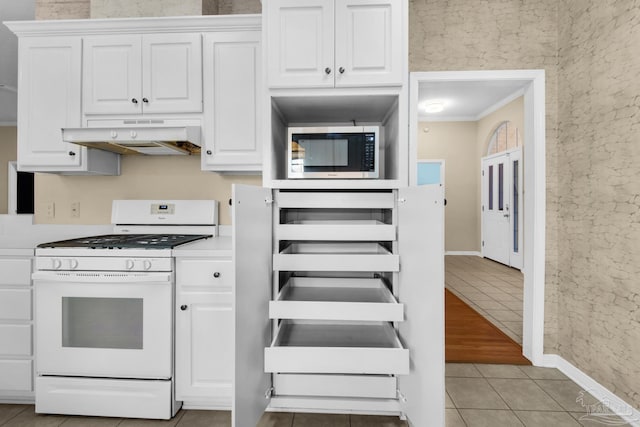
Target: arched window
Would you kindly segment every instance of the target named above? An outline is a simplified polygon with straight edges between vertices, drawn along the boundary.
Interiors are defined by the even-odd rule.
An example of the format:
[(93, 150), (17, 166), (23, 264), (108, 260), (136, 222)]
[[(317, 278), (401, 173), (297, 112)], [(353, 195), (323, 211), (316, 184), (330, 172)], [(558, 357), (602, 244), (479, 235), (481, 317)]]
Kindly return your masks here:
[(518, 147), (520, 145), (518, 128), (510, 121), (503, 121), (496, 129), (492, 135), (487, 150), (487, 155), (490, 155), (506, 151), (510, 149)]

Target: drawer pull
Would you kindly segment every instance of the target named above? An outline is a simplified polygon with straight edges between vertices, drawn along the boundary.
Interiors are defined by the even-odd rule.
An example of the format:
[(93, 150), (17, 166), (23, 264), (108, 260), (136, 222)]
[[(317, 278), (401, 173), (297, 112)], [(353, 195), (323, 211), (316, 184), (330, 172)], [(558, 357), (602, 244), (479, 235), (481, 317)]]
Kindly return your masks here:
[(180, 308), (182, 311), (186, 311), (188, 307), (187, 305), (181, 305)]
[(214, 278), (219, 278), (220, 276), (220, 272), (214, 272), (213, 274)]

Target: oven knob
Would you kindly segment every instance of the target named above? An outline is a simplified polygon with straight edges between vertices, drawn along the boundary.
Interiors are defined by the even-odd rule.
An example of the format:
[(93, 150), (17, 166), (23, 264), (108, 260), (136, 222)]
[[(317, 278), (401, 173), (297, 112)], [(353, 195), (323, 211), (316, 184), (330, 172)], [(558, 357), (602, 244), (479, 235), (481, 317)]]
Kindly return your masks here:
[(57, 270), (61, 268), (62, 264), (62, 261), (59, 259), (52, 259), (53, 269)]
[(128, 259), (127, 261), (126, 259), (125, 267), (128, 271), (129, 270), (133, 269), (134, 265), (134, 261), (130, 259)]
[(75, 270), (78, 266), (79, 263), (77, 259), (70, 259), (69, 262), (69, 266), (71, 270)]
[(150, 269), (152, 265), (151, 261), (147, 260), (146, 259), (143, 263), (144, 268), (145, 270), (149, 270)]
[(187, 305), (181, 305), (180, 308), (182, 311), (186, 311), (188, 307)]

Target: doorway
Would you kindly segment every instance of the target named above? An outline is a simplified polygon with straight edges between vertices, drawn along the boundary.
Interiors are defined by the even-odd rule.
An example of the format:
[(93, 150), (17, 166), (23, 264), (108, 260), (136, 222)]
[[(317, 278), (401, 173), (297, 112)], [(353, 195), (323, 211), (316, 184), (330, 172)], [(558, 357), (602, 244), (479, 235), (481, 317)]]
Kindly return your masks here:
[(483, 257), (491, 259), (505, 265), (522, 270), (522, 155), (522, 151), (520, 147), (489, 156), (483, 157), (481, 161), (481, 225), (482, 234), (481, 243), (481, 252)]
[[(525, 122), (523, 134), (526, 142), (522, 156), (527, 159), (525, 165), (521, 162), (522, 171), (521, 176), (523, 185), (528, 189), (520, 199), (522, 203), (522, 219), (523, 223), (521, 244), (519, 249), (522, 254), (522, 269), (524, 278), (523, 307), (523, 355), (535, 365), (543, 364), (544, 306), (545, 218), (545, 78), (544, 70), (514, 70), (512, 71), (469, 71), (412, 73), (410, 85), (410, 150), (411, 156), (410, 169), (411, 185), (417, 184), (418, 136), (420, 130), (419, 117), (419, 90), (429, 84), (432, 88), (463, 86), (473, 82), (482, 82), (489, 86), (499, 87), (502, 82), (516, 82), (521, 83), (524, 99), (524, 110)], [(448, 191), (449, 206), (453, 203), (452, 196)], [(445, 98), (441, 104), (447, 104)]]

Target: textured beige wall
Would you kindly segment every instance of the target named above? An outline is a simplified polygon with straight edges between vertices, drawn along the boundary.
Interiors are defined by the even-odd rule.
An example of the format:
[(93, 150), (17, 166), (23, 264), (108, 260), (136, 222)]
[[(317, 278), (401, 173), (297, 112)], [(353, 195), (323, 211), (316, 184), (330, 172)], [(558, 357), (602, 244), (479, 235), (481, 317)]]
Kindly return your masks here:
[(113, 18), (136, 17), (173, 16), (178, 16), (203, 15), (203, 0), (157, 0), (150, 2), (147, 0), (90, 0), (90, 18)]
[(0, 126), (0, 214), (6, 214), (8, 210), (8, 161), (15, 161), (17, 157), (16, 151), (17, 133), (17, 128), (14, 126)]
[[(261, 13), (262, 9), (262, 5), (260, 0), (219, 0), (219, 14), (242, 14)], [(267, 1), (269, 0), (262, 0)]]
[[(477, 191), (478, 160), (476, 154), (477, 122), (421, 122), (419, 126), (418, 141), (418, 159), (445, 159), (445, 189), (447, 204), (445, 211), (445, 251), (479, 251), (480, 232), (478, 228), (479, 202)], [(428, 128), (428, 132), (423, 131)]]
[(640, 98), (640, 0), (607, 1), (561, 0), (559, 19), (560, 77), (559, 84), (559, 164), (563, 165), (558, 171), (560, 190), (558, 241), (559, 291), (559, 331), (558, 348), (561, 355), (635, 407), (640, 407)]
[(546, 74), (546, 169), (547, 200), (546, 235), (545, 339), (544, 346), (546, 351), (553, 353), (557, 347), (557, 273), (558, 218), (557, 153), (558, 149), (557, 130), (557, 101), (558, 69), (557, 62), (558, 0), (486, 0), (480, 1), (458, 0), (409, 0), (409, 65), (411, 71), (471, 70), (498, 69), (544, 69)]

